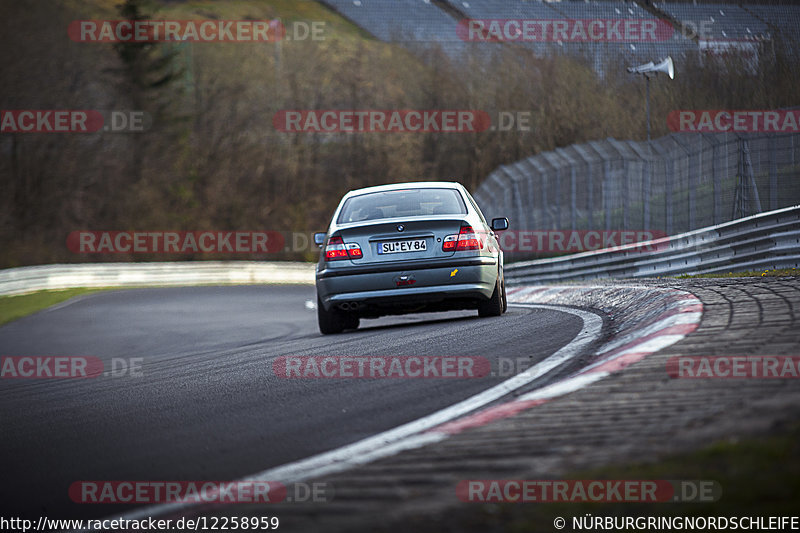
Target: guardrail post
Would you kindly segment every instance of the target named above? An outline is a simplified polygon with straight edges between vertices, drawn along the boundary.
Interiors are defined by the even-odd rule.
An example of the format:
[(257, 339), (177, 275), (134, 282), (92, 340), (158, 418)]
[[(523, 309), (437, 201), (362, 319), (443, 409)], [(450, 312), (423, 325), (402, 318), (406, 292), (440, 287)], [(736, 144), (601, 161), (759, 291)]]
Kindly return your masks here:
[(573, 231), (577, 229), (577, 198), (576, 200), (577, 192), (577, 177), (574, 162), (570, 164), (570, 183), (571, 205), (570, 227)]
[(651, 185), (652, 161), (642, 160), (642, 180), (643, 220), (643, 225), (642, 230), (650, 231), (650, 205)]
[[(547, 192), (547, 177), (542, 165), (539, 160), (541, 156), (537, 155), (524, 160), (525, 165), (531, 170), (530, 179), (531, 194), (534, 194), (535, 189), (539, 191), (540, 209), (541, 214), (538, 220), (538, 227), (545, 227), (549, 219)], [(533, 209), (534, 203), (532, 198), (531, 209)]]
[(715, 142), (712, 147), (712, 158), (711, 162), (712, 174), (713, 215), (713, 222), (715, 225), (722, 222), (722, 208), (721, 204), (722, 196), (721, 178), (718, 167), (718, 144)]
[(769, 210), (776, 210), (778, 201), (777, 200), (778, 189), (777, 180), (777, 164), (776, 160), (777, 156), (776, 143), (776, 137), (774, 134), (769, 136), (769, 148), (770, 152), (769, 165), (769, 182), (770, 186), (769, 195)]
[(529, 217), (522, 200), (522, 194), (519, 183), (524, 177), (520, 172), (515, 163), (508, 172), (512, 185), (512, 199), (518, 220), (521, 221), (520, 225), (520, 229), (530, 229)]
[(538, 224), (541, 225), (542, 215), (541, 213), (537, 214), (535, 207), (535, 183), (534, 178), (529, 172), (525, 172), (527, 187), (528, 200), (527, 204), (529, 211), (528, 211), (531, 224), (528, 229), (536, 228)]
[(583, 162), (586, 166), (586, 185), (587, 189), (586, 204), (586, 210), (588, 217), (588, 229), (595, 229), (594, 220), (594, 211), (595, 207), (594, 196), (594, 184), (591, 160), (590, 159), (586, 150), (583, 145), (574, 145), (574, 149)]
[(688, 196), (689, 208), (689, 213), (688, 222), (690, 231), (696, 229), (696, 199), (698, 176), (698, 172), (702, 172), (702, 149), (697, 151), (698, 159), (698, 163), (696, 169), (692, 170), (691, 165), (688, 169), (687, 167), (689, 192)]
[(562, 204), (561, 199), (561, 184), (560, 167), (555, 167), (555, 181), (554, 204), (556, 212), (556, 229), (563, 230), (562, 223), (562, 217), (561, 208)]
[(611, 206), (609, 189), (611, 185), (610, 161), (604, 158), (603, 165), (604, 171), (602, 192), (603, 196), (602, 200), (605, 219), (605, 230), (611, 230)]
[(505, 167), (501, 167), (504, 175), (506, 176), (506, 179), (502, 180), (503, 199), (504, 211), (507, 212), (512, 212), (513, 206), (513, 183), (508, 183), (511, 182), (511, 177), (508, 173)]
[(665, 220), (666, 233), (670, 236), (673, 232), (673, 183), (674, 161), (673, 159), (669, 157), (665, 159)]
[(564, 149), (556, 148), (554, 153), (560, 157), (560, 167), (564, 167), (566, 165), (569, 169), (570, 174), (569, 189), (569, 201), (570, 207), (569, 226), (572, 231), (577, 230), (577, 178), (574, 158)]
[(543, 215), (543, 219), (545, 220), (549, 219), (547, 196), (548, 191), (547, 188), (547, 177), (545, 173), (539, 173), (539, 178), (541, 185), (540, 189), (541, 191), (541, 210)]
[(739, 140), (738, 181), (735, 196), (734, 207), (732, 215), (732, 219), (749, 216), (749, 215), (761, 212), (761, 205), (759, 195), (754, 177), (749, 147), (749, 140), (743, 136)]
[(595, 207), (594, 200), (594, 183), (592, 170), (592, 166), (590, 162), (586, 160), (587, 172), (588, 191), (587, 198), (588, 226), (590, 229), (594, 228), (594, 211)]
[(670, 136), (674, 141), (684, 152), (686, 157), (687, 193), (688, 206), (687, 207), (688, 215), (687, 219), (688, 231), (695, 229), (696, 189), (696, 174), (692, 172), (691, 161), (691, 152), (687, 145), (684, 138), (678, 134), (674, 134)]
[(748, 179), (749, 186), (752, 187), (753, 194), (755, 205), (755, 213), (760, 213), (762, 210), (758, 189), (755, 181), (748, 140), (744, 139), (743, 143), (744, 159), (745, 169)]
[(630, 229), (629, 224), (629, 213), (630, 195), (630, 191), (628, 169), (627, 165), (623, 160), (623, 177), (622, 177), (624, 188), (621, 192), (623, 199), (623, 229)]

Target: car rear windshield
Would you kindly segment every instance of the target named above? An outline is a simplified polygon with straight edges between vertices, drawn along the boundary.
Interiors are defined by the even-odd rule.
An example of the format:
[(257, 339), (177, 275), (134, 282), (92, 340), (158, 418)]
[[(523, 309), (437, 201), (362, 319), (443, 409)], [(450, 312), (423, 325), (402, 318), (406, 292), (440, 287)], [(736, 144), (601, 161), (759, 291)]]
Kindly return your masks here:
[(436, 188), (425, 188), (423, 189), (405, 189), (371, 193), (350, 197), (345, 203), (337, 220), (339, 224), (383, 219), (397, 217), (406, 217), (436, 215), (461, 215), (466, 214), (466, 207), (460, 194), (456, 189)]

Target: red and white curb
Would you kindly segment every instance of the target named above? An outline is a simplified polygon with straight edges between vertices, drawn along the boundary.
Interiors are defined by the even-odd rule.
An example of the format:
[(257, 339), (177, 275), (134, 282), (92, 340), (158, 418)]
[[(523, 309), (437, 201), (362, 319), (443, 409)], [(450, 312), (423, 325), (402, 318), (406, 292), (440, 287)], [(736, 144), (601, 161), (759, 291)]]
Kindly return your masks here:
[[(509, 291), (507, 296), (515, 301), (512, 305), (561, 311), (579, 316), (583, 321), (583, 328), (570, 343), (530, 368), (489, 389), (451, 406), (411, 422), (346, 446), (248, 476), (237, 481), (271, 480), (285, 483), (302, 481), (336, 473), (408, 450), (442, 441), (459, 432), (508, 417), (592, 384), (683, 338), (698, 326), (702, 313), (702, 303), (692, 295), (678, 290), (638, 287), (580, 287), (526, 287)], [(595, 362), (568, 377), (502, 404), (486, 407), (554, 370), (585, 352), (587, 348), (601, 338), (603, 320), (598, 314), (565, 306), (567, 301), (577, 306), (587, 295), (597, 291), (623, 291), (634, 299), (648, 298), (657, 307), (654, 317), (626, 330), (602, 347)], [(137, 519), (181, 512), (202, 504), (171, 503), (144, 507), (126, 514), (122, 518)]]
[[(698, 327), (702, 316), (703, 305), (697, 297), (682, 291), (649, 288), (644, 290), (674, 293), (666, 297), (663, 309), (656, 320), (648, 321), (616, 337), (597, 352), (598, 360), (567, 378), (523, 395), (513, 400), (478, 412), (435, 428), (429, 431), (452, 435), (473, 427), (478, 427), (510, 416), (583, 388), (627, 367), (662, 349), (679, 341)], [(575, 297), (577, 292), (593, 290), (588, 287), (570, 287), (556, 288), (538, 287), (529, 289), (518, 289), (508, 295), (518, 302), (535, 301), (552, 301), (564, 296)], [(555, 310), (573, 311), (553, 306)], [(525, 302), (516, 305), (528, 306)]]

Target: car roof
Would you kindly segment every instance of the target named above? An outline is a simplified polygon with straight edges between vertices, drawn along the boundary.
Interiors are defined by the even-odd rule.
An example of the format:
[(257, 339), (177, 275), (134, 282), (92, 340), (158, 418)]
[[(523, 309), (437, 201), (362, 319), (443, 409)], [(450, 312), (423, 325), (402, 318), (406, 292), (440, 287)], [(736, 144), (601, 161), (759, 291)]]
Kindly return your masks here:
[(433, 188), (463, 189), (463, 185), (457, 182), (433, 181), (427, 181), (423, 182), (405, 182), (388, 184), (353, 190), (346, 194), (345, 198), (364, 194), (414, 188), (426, 189)]

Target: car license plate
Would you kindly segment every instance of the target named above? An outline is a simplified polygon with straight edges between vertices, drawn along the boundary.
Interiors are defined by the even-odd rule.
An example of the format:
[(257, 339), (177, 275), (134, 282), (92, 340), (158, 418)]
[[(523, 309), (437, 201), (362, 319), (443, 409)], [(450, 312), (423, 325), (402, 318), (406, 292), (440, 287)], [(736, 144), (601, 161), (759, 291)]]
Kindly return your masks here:
[(414, 240), (379, 242), (378, 245), (378, 255), (387, 254), (409, 252), (417, 252), (426, 251), (426, 239), (416, 239)]

